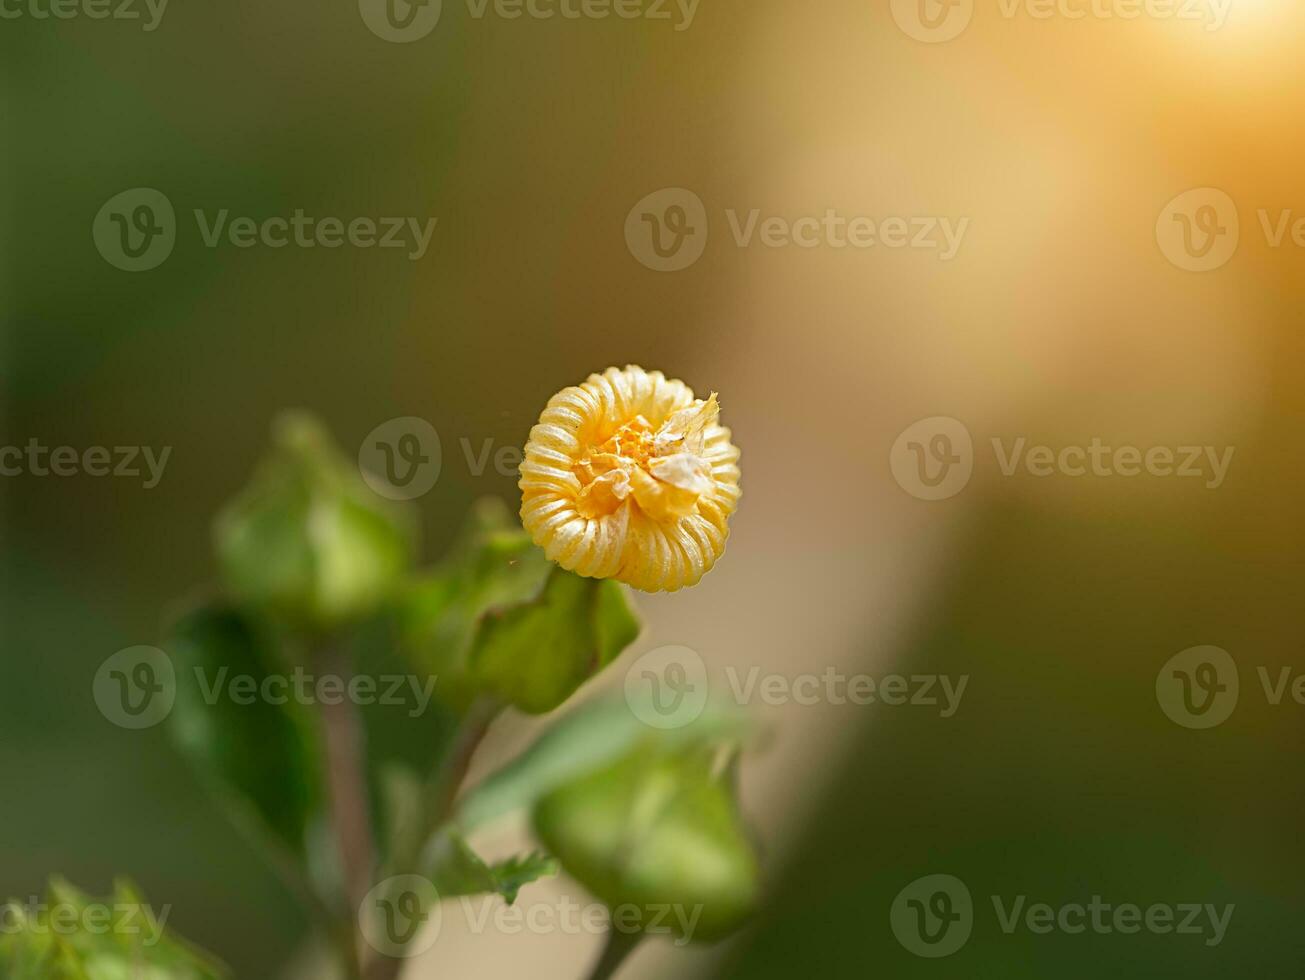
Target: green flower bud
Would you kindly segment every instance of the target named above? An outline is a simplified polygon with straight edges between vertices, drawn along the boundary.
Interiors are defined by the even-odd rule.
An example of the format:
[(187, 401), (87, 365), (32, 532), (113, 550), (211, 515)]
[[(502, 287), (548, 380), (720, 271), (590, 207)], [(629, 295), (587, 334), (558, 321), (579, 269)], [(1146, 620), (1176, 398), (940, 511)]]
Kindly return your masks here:
[(536, 833), (567, 871), (629, 923), (632, 916), (640, 928), (663, 927), (688, 940), (711, 942), (736, 929), (757, 904), (759, 884), (758, 864), (750, 838), (741, 823), (730, 786), (711, 772), (702, 752), (670, 756), (645, 746), (615, 764), (559, 788), (541, 800), (533, 813)]
[(240, 601), (268, 611), (304, 630), (327, 630), (371, 614), (394, 593), (410, 563), (412, 554), (412, 526), (406, 512), (368, 490), (355, 468), (337, 451), (323, 427), (307, 415), (293, 414), (280, 418), (274, 428), (274, 448), (245, 490), (221, 512), (215, 526), (215, 544), (222, 575), (229, 590)]

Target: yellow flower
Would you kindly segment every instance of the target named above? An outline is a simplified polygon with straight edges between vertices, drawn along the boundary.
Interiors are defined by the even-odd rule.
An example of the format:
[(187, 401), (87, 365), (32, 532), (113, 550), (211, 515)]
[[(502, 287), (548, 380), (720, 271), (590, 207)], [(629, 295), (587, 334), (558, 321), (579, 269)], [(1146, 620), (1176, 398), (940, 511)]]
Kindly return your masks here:
[(738, 451), (731, 443), (730, 431), (719, 424), (716, 394), (702, 401), (683, 383), (632, 365), (622, 370), (613, 367), (553, 396), (528, 437), (519, 485), (523, 493), (521, 516), (525, 528), (550, 559), (582, 576), (617, 579), (645, 591), (672, 591), (697, 583), (723, 553), (728, 532), (727, 521), (740, 500)]

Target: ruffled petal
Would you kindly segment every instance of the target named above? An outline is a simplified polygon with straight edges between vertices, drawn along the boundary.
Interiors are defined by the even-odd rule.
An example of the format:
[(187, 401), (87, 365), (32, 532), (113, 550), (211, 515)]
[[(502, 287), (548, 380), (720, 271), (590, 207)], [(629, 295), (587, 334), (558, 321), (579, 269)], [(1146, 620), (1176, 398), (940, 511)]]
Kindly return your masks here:
[(523, 525), (550, 559), (580, 575), (618, 579), (644, 591), (672, 591), (697, 583), (721, 556), (728, 536), (728, 519), (740, 501), (738, 454), (728, 429), (718, 424), (719, 407), (715, 394), (702, 401), (682, 382), (633, 366), (609, 369), (553, 396), (531, 432), (520, 469)]

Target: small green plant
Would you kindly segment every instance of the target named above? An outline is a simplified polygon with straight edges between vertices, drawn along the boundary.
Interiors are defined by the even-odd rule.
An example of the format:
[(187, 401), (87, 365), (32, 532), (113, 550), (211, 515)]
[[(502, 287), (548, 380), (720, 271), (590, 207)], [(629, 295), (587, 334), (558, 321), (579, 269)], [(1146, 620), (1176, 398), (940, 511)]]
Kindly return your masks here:
[[(592, 976), (609, 976), (654, 925), (653, 909), (678, 907), (694, 914), (663, 917), (677, 940), (712, 942), (735, 930), (757, 903), (758, 867), (752, 843), (737, 810), (734, 776), (747, 727), (739, 717), (712, 704), (689, 724), (652, 728), (626, 699), (595, 699), (558, 716), (533, 746), (475, 786), (463, 786), (473, 754), (495, 719), (509, 709), (536, 716), (558, 710), (635, 640), (641, 629), (625, 580), (674, 589), (702, 575), (671, 566), (663, 585), (648, 562), (619, 565), (636, 573), (582, 576), (554, 562), (496, 499), (477, 504), (452, 551), (430, 569), (415, 567), (415, 514), (374, 494), (313, 418), (291, 414), (276, 423), (273, 449), (248, 486), (217, 517), (214, 538), (221, 588), (174, 619), (163, 645), (175, 674), (175, 699), (167, 720), (179, 748), (233, 818), (257, 840), (312, 915), (345, 980), (391, 980), (429, 937), (440, 901), (458, 896), (496, 894), (509, 904), (534, 880), (563, 870), (614, 911), (608, 945)], [(680, 533), (671, 523), (704, 514), (722, 527), (738, 493), (735, 467), (729, 510), (711, 512), (711, 490), (687, 453), (704, 450), (703, 424), (715, 422), (715, 403), (668, 399), (662, 418), (612, 419), (583, 433), (606, 442), (600, 454), (575, 446), (585, 463), (619, 475), (604, 484), (600, 519), (644, 521), (638, 501), (652, 501), (664, 512), (663, 539)], [(0, 976), (89, 980), (207, 980), (225, 975), (221, 965), (158, 931), (153, 942), (71, 926), (63, 931), (11, 905), (0, 938)], [(528, 816), (540, 849), (501, 861), (484, 861), (468, 841), (475, 830), (512, 812)], [(387, 709), (378, 678), (408, 678), (423, 710)], [(554, 490), (526, 465), (522, 474), (530, 522), (547, 524), (551, 549), (556, 530), (530, 502)], [(90, 899), (56, 882), (51, 905), (85, 909)], [(667, 419), (688, 421), (690, 432), (665, 436)], [(626, 458), (619, 441), (633, 433), (643, 444)], [(642, 482), (626, 504), (627, 466)], [(309, 698), (293, 679), (319, 678)], [(231, 679), (230, 697), (212, 696), (222, 678)], [(142, 902), (123, 884), (119, 904)], [(654, 483), (651, 474), (668, 473), (673, 484)]]
[(0, 908), (0, 962), (5, 980), (220, 980), (227, 971), (215, 960), (165, 932), (166, 913), (158, 915), (129, 882), (119, 879), (110, 898), (98, 901), (58, 878), (53, 880), (43, 901), (31, 909), (14, 902)]

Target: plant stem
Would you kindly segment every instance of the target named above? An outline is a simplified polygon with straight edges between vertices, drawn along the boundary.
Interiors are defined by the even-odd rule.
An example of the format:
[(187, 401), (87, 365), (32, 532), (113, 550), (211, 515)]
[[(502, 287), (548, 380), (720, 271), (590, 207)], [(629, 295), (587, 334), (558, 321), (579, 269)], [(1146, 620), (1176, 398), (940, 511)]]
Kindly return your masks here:
[(472, 703), (460, 719), (450, 745), (440, 762), (437, 770), (427, 782), (416, 824), (408, 829), (396, 846), (386, 873), (390, 875), (421, 873), (420, 863), (423, 850), (430, 839), (452, 816), (458, 791), (464, 781), (475, 753), (493, 722), (505, 707), (493, 698), (482, 697)]
[(495, 699), (482, 696), (471, 704), (461, 721), (453, 742), (445, 756), (432, 784), (427, 804), (426, 831), (429, 836), (451, 817), (458, 792), (465, 780), (475, 753), (493, 722), (503, 710), (504, 705)]
[[(504, 705), (493, 698), (483, 697), (472, 703), (463, 716), (450, 746), (428, 786), (420, 819), (415, 833), (404, 841), (388, 874), (418, 874), (422, 852), (429, 839), (452, 817), (458, 791), (464, 781), (476, 751)], [(399, 958), (377, 957), (368, 964), (364, 974), (366, 980), (396, 980), (406, 960)]]
[(601, 956), (590, 973), (588, 980), (610, 980), (644, 938), (643, 933), (609, 929)]
[[(345, 698), (334, 704), (323, 701), (320, 706), (323, 736), (324, 770), (327, 783), (331, 822), (337, 848), (346, 906), (340, 910), (333, 937), (344, 961), (345, 975), (350, 980), (361, 978), (361, 961), (355, 917), (370, 887), (375, 858), (363, 755), (363, 733), (355, 705)], [(325, 646), (317, 657), (322, 672), (345, 678), (346, 684), (352, 673), (347, 655), (335, 646)]]
[(346, 918), (342, 916), (329, 925), (329, 936), (332, 946), (336, 951), (344, 980), (364, 980), (361, 952), (359, 947), (357, 930), (352, 917)]

